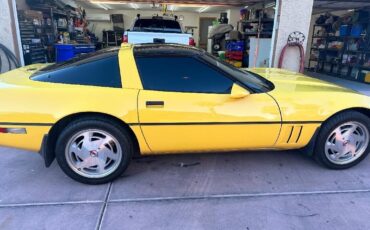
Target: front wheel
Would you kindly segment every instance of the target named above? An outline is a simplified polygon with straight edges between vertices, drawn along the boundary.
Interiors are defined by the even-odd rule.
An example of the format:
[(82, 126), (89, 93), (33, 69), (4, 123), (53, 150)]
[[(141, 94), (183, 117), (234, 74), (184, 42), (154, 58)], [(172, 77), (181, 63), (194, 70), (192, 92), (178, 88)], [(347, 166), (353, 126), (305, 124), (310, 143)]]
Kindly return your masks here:
[(344, 169), (352, 167), (362, 161), (370, 152), (370, 118), (363, 114), (355, 111), (347, 111), (349, 112), (344, 112), (335, 116), (323, 125), (319, 134), (315, 151), (315, 155), (316, 160), (328, 167), (334, 169)]
[(64, 172), (71, 178), (83, 183), (92, 184), (100, 184), (110, 182), (122, 174), (128, 166), (133, 154), (133, 146), (129, 136), (126, 130), (108, 120), (93, 119), (84, 119), (73, 122), (64, 129), (58, 139), (56, 150), (56, 156), (58, 163)]

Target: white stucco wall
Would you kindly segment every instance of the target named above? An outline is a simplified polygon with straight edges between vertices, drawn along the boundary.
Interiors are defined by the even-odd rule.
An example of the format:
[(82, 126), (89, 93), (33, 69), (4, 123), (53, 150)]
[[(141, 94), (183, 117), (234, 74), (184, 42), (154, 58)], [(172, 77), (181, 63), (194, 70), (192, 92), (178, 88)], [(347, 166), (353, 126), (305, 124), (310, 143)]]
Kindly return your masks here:
[[(307, 37), (303, 45), (306, 54), (306, 50), (308, 40), (308, 36), (310, 27), (313, 4), (313, 0), (280, 0), (279, 22), (276, 37), (275, 49), (273, 66), (277, 68), (280, 55), (283, 48), (287, 43), (287, 41), (289, 34), (295, 31), (300, 31)], [(285, 58), (283, 64), (283, 68), (295, 71), (299, 70), (300, 59), (299, 50), (293, 48), (289, 48), (285, 54)]]
[[(19, 32), (18, 23), (16, 19), (15, 21), (16, 13), (15, 0), (0, 0), (0, 43), (7, 47), (16, 57), (20, 62), (21, 65), (23, 65), (23, 59), (22, 52), (20, 49), (21, 46), (19, 38)], [(6, 62), (3, 62), (2, 71), (3, 72), (9, 69), (9, 66), (4, 64)], [(1, 51), (2, 59), (6, 58), (4, 53)]]
[(11, 9), (8, 0), (0, 0), (0, 43), (4, 45), (14, 53), (16, 52), (15, 47), (16, 47), (14, 42), (13, 31), (11, 21)]

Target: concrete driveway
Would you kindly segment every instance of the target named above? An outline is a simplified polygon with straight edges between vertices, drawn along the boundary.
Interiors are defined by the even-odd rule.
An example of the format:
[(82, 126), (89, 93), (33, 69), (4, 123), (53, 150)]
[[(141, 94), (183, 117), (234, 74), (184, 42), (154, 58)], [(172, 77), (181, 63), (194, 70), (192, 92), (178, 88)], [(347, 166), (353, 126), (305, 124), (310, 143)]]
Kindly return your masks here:
[(354, 168), (341, 171), (329, 170), (321, 167), (308, 157), (298, 152), (260, 152), (162, 156), (147, 157), (133, 161), (126, 173), (112, 184), (97, 186), (91, 186), (80, 184), (66, 177), (55, 162), (50, 169), (45, 169), (41, 157), (34, 153), (0, 147), (0, 229), (92, 229), (244, 229), (370, 229), (370, 157)]

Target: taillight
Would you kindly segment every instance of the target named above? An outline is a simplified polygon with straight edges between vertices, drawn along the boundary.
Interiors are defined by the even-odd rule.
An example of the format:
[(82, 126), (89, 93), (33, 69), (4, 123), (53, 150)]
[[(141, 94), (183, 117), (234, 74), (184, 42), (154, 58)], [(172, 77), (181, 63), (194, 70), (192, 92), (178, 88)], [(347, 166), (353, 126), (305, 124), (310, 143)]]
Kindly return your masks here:
[(128, 35), (123, 35), (123, 43), (128, 43)]
[(189, 45), (192, 46), (196, 46), (196, 44), (194, 38), (190, 37), (189, 40)]

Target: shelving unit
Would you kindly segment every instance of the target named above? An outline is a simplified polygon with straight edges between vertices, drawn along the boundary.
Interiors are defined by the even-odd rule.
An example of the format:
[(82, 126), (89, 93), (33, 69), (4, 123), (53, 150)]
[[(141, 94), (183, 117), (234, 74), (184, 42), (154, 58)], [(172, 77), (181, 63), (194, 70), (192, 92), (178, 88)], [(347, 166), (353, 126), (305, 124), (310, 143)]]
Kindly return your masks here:
[[(54, 48), (60, 34), (64, 34), (68, 32), (66, 36), (73, 40), (73, 43), (86, 43), (85, 39), (86, 35), (82, 27), (74, 27), (80, 25), (81, 25), (83, 12), (82, 10), (65, 5), (52, 4), (48, 2), (38, 3), (31, 5), (30, 4), (28, 9), (18, 10), (18, 19), (20, 27), (20, 32), (24, 57), (27, 65), (36, 63), (47, 62), (55, 62), (55, 53), (56, 53)], [(41, 57), (41, 53), (43, 53), (44, 57)], [(73, 26), (72, 22), (68, 23), (73, 19)]]
[[(332, 34), (320, 35), (314, 35), (311, 40), (312, 46), (310, 50), (310, 57), (308, 67), (309, 70), (325, 74), (339, 77), (351, 80), (364, 81), (365, 72), (370, 72), (370, 20), (365, 20), (355, 23), (364, 29), (360, 36), (346, 35), (348, 36), (339, 36)], [(324, 29), (332, 25), (328, 24), (316, 24), (313, 29), (315, 34), (317, 30)], [(336, 46), (330, 44), (336, 44), (334, 43), (341, 44)], [(352, 24), (347, 24), (348, 26), (352, 26)]]
[[(260, 47), (259, 43), (270, 44), (274, 26), (274, 18), (275, 11), (273, 5), (269, 6), (262, 4), (256, 4), (256, 5), (249, 7), (245, 10), (241, 11), (241, 17), (242, 19), (237, 22), (237, 30), (241, 33), (244, 46), (243, 66), (251, 67), (255, 65), (259, 67), (267, 66), (269, 61), (270, 46), (264, 46), (261, 50), (256, 47)], [(255, 58), (255, 54), (257, 49), (258, 49), (258, 58)]]
[[(274, 20), (274, 19), (267, 18), (263, 18), (262, 13), (260, 17), (256, 19), (240, 20), (237, 25), (237, 30), (242, 31), (241, 33), (245, 36), (258, 36), (265, 38), (271, 38), (273, 30)], [(248, 27), (254, 27), (257, 29), (254, 31), (246, 31), (247, 26)]]
[(22, 42), (22, 46), (25, 63), (27, 65), (35, 63), (45, 63), (47, 60), (46, 55), (46, 51), (44, 47), (41, 42), (41, 40), (38, 35), (36, 27), (32, 22), (28, 21), (23, 21), (25, 22), (19, 22), (20, 33)]

